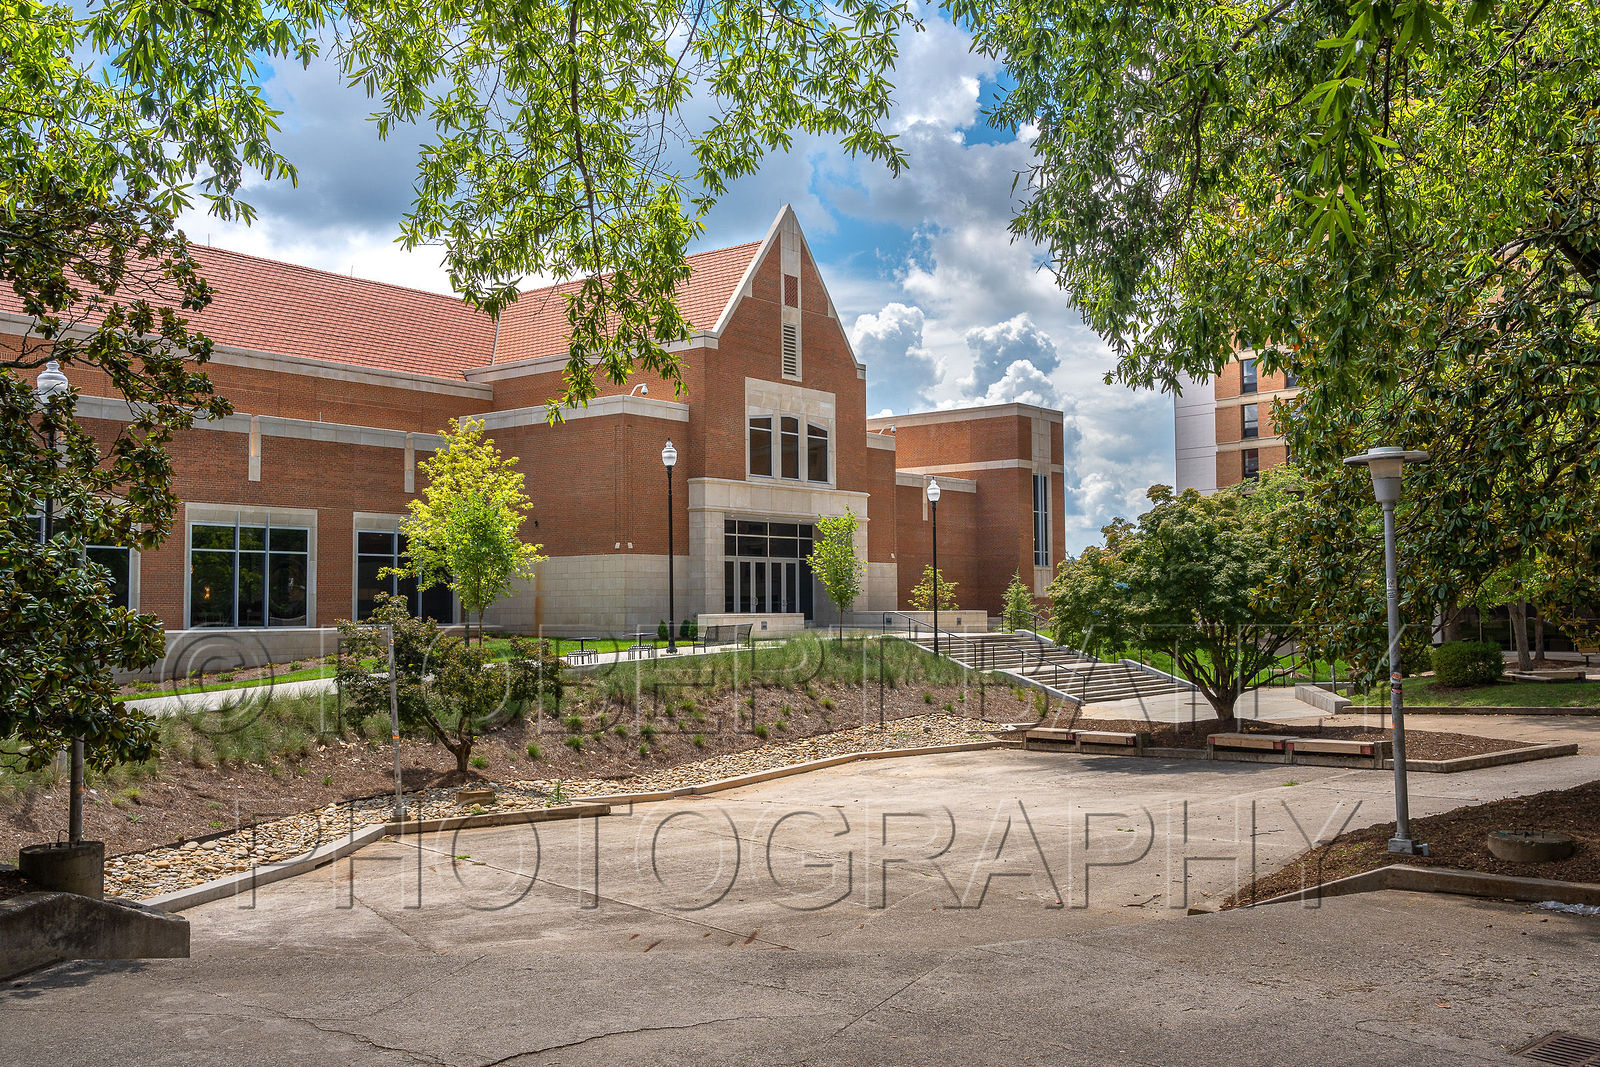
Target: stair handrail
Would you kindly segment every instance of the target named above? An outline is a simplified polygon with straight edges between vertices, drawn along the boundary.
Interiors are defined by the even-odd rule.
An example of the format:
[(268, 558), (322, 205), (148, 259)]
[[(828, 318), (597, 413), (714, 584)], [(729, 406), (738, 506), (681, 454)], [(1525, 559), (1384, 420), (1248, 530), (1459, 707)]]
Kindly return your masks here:
[(887, 610), (882, 612), (887, 630), (887, 620), (892, 616), (897, 616), (903, 619), (909, 624), (908, 631), (914, 639), (918, 628), (926, 628), (930, 633), (944, 636), (954, 641), (958, 641), (967, 648), (969, 656), (974, 645), (978, 648), (980, 655), (974, 657), (974, 669), (987, 669), (978, 660), (982, 660), (983, 643), (974, 641), (970, 638), (953, 632), (916, 618), (908, 613), (897, 610)]

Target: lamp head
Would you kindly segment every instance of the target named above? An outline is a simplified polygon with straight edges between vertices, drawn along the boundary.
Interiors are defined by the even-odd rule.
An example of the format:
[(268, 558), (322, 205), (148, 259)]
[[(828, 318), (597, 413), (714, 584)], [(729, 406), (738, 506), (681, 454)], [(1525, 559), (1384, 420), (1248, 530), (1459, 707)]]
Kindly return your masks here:
[(52, 360), (47, 362), (45, 369), (39, 374), (36, 380), (35, 392), (41, 401), (47, 402), (51, 397), (68, 392), (70, 387), (67, 377), (61, 370), (57, 361)]
[(1380, 504), (1391, 504), (1399, 501), (1401, 490), (1401, 477), (1405, 463), (1429, 462), (1430, 456), (1426, 451), (1410, 451), (1397, 446), (1377, 446), (1360, 455), (1344, 458), (1345, 465), (1364, 465), (1368, 468), (1373, 484), (1375, 497)]
[(661, 455), (663, 463), (669, 470), (675, 466), (678, 457), (678, 453), (669, 438), (662, 451)]
[(941, 489), (936, 480), (930, 478), (926, 491), (926, 495), (929, 502), (936, 505), (941, 495)]

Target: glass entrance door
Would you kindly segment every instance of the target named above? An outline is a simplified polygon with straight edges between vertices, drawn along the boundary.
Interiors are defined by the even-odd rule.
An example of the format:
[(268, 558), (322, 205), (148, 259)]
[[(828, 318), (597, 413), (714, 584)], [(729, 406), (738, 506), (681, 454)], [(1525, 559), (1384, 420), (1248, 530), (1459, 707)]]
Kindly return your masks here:
[(731, 613), (802, 613), (809, 621), (812, 616), (811, 573), (805, 558), (812, 549), (812, 524), (801, 524), (729, 519), (725, 521), (724, 610)]

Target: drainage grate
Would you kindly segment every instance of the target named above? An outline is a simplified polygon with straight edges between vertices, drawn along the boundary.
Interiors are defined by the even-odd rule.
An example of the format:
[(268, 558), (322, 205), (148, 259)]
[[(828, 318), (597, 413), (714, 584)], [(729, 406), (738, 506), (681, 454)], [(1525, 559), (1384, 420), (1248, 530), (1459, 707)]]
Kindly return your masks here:
[(1600, 1042), (1590, 1038), (1563, 1032), (1556, 1032), (1541, 1038), (1520, 1050), (1519, 1054), (1532, 1060), (1569, 1067), (1600, 1067)]

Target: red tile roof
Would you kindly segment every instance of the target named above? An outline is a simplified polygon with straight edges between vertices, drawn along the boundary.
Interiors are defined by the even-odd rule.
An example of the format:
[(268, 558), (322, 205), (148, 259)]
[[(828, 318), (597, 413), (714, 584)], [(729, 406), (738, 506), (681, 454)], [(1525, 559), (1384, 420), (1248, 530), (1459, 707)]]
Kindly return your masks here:
[[(494, 321), (454, 297), (348, 276), (211, 247), (192, 248), (215, 298), (206, 309), (191, 316), (192, 323), (220, 345), (456, 380), (468, 369), (566, 351), (565, 303), (560, 297), (579, 283), (568, 283), (525, 292), (503, 313), (497, 349)], [(693, 273), (677, 292), (686, 317), (697, 331), (712, 329), (761, 243), (753, 243), (688, 256)], [(14, 293), (0, 290), (0, 311), (20, 312)]]
[(219, 344), (436, 377), (459, 379), (463, 370), (489, 363), (494, 335), (493, 322), (455, 297), (347, 276), (203, 246), (194, 250), (203, 275), (216, 293), (211, 305), (190, 320)]
[[(505, 363), (566, 352), (568, 336), (565, 295), (577, 289), (581, 282), (570, 282), (523, 292), (502, 314), (495, 363)], [(696, 331), (711, 331), (762, 243), (758, 241), (687, 256), (693, 274), (676, 291), (684, 316)]]

